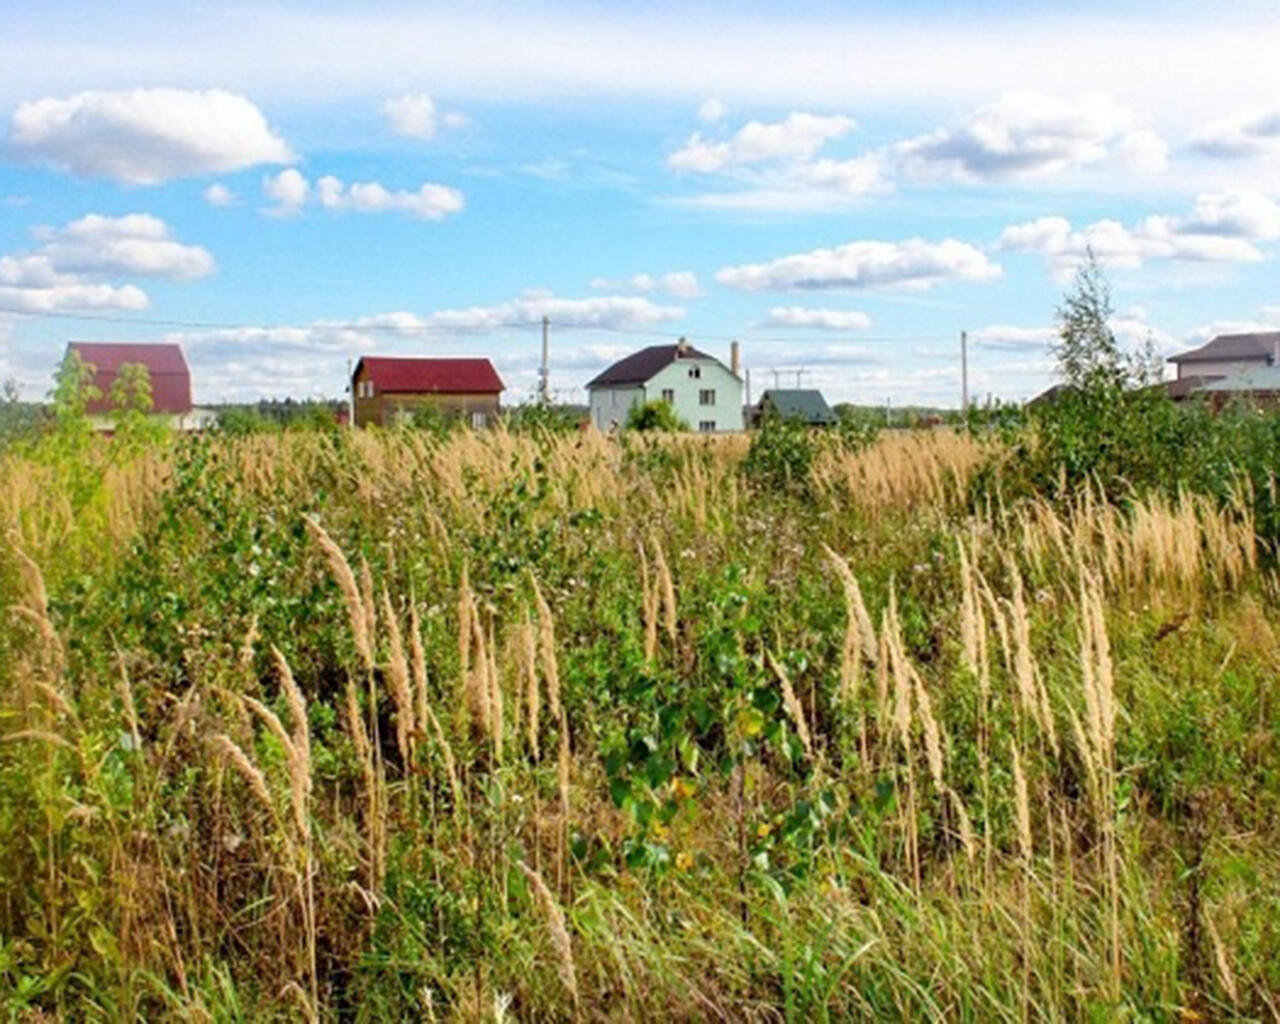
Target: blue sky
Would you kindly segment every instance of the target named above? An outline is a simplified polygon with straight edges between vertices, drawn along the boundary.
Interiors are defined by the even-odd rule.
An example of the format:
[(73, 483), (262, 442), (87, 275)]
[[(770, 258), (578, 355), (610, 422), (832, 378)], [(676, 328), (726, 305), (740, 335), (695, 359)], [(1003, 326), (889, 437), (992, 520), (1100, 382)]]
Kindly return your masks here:
[(1086, 245), (1099, 255), (1113, 283), (1117, 334), (1129, 345), (1149, 336), (1170, 353), (1223, 330), (1280, 326), (1280, 289), (1275, 280), (1280, 159), (1280, 21), (1262, 4), (1207, 15), (1201, 5), (917, 3), (859, 4), (400, 4), (6, 4), (0, 17), (0, 373), (40, 398), (66, 339), (175, 339), (185, 344), (199, 401), (341, 394), (347, 359), (369, 352), (492, 355), (517, 403), (534, 387), (541, 315), (552, 319), (552, 385), (563, 398), (582, 400), (581, 385), (613, 357), (682, 335), (717, 355), (739, 338), (756, 389), (779, 377), (822, 387), (833, 400), (958, 403), (958, 334), (970, 332), (972, 392), (1021, 399), (1049, 383), (1052, 312)]

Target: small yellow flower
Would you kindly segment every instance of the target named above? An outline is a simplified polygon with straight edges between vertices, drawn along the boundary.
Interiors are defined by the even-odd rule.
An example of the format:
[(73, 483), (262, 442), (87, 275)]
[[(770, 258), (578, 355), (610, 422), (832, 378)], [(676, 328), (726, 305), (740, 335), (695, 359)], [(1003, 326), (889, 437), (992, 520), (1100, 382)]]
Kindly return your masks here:
[(677, 776), (672, 778), (671, 787), (673, 796), (677, 799), (683, 799), (693, 796), (696, 791), (696, 785), (691, 781), (685, 778)]
[(763, 839), (768, 837), (772, 830), (772, 826), (766, 822), (760, 824), (757, 828), (756, 834), (758, 839)]
[(676, 854), (674, 863), (677, 870), (683, 872), (689, 870), (693, 864), (693, 856), (686, 851), (681, 851)]

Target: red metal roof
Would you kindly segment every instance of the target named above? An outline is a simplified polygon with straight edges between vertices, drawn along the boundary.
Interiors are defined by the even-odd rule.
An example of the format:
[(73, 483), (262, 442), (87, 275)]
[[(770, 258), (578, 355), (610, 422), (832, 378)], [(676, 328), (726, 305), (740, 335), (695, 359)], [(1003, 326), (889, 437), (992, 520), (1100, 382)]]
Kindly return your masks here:
[(385, 357), (366, 356), (359, 359), (353, 375), (358, 378), (363, 367), (378, 392), (409, 393), (451, 393), (456, 394), (499, 393), (504, 390), (504, 386), (490, 360), (485, 358)]
[(100, 397), (89, 404), (89, 413), (102, 413), (111, 411), (110, 391), (120, 367), (126, 364), (141, 364), (147, 367), (150, 377), (153, 401), (153, 413), (184, 414), (192, 410), (190, 373), (181, 347), (176, 344), (105, 343), (72, 341), (67, 349), (77, 351), (84, 362), (95, 367), (93, 384), (100, 392)]

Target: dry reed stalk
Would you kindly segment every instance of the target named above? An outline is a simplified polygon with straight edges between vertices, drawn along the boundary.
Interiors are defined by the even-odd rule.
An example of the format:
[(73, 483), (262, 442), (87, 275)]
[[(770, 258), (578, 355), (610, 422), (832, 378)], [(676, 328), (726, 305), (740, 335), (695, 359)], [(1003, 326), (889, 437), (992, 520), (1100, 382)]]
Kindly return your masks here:
[(386, 677), (389, 691), (396, 708), (396, 732), (397, 746), (406, 769), (413, 762), (415, 725), (414, 698), (409, 666), (398, 618), (392, 608), (385, 586), (381, 594), (383, 615), (386, 625), (388, 648), (388, 660), (386, 668)]
[(567, 716), (562, 708), (559, 720), (559, 743), (557, 769), (557, 777), (560, 811), (560, 827), (557, 838), (559, 848), (557, 860), (557, 886), (562, 893), (565, 885), (571, 803), (570, 783), (571, 777), (570, 740)]
[(778, 662), (770, 651), (766, 650), (765, 657), (770, 667), (778, 678), (784, 706), (790, 717), (807, 756), (812, 762), (815, 758), (815, 752), (803, 708), (782, 665)]
[(469, 572), (467, 564), (463, 563), (461, 574), (458, 597), (458, 642), (460, 691), (466, 691), (470, 674), (470, 658), (472, 639), (472, 617), (474, 613), (474, 604), (469, 585)]
[(1034, 665), (1030, 637), (1030, 623), (1026, 605), (1022, 578), (1016, 564), (1011, 558), (1008, 565), (1009, 574), (1012, 582), (1012, 594), (1010, 612), (1010, 623), (1013, 642), (1014, 674), (1020, 706), (1024, 712), (1034, 721), (1040, 718), (1034, 675)]
[(532, 623), (527, 619), (521, 624), (519, 635), (521, 671), (524, 679), (527, 710), (526, 723), (527, 739), (534, 762), (540, 760), (540, 690), (537, 672), (537, 634)]
[(372, 670), (374, 663), (370, 621), (362, 595), (351, 567), (341, 549), (315, 518), (304, 515), (304, 520), (310, 533), (325, 555), (332, 575), (337, 583), (345, 604), (356, 650), (367, 670)]
[(543, 673), (547, 686), (547, 695), (549, 708), (553, 717), (558, 718), (562, 717), (560, 694), (560, 682), (556, 649), (554, 622), (551, 610), (543, 595), (536, 578), (530, 571), (529, 576), (531, 583), (537, 611), (539, 628), (538, 639)]
[(973, 573), (963, 540), (958, 540), (957, 545), (961, 578), (961, 628), (962, 648), (965, 666), (979, 675), (979, 640), (980, 630), (978, 618), (980, 612), (973, 582)]
[(489, 624), (486, 670), (489, 711), (488, 717), (494, 754), (495, 763), (501, 763), (504, 743), (504, 700), (496, 660), (496, 645), (492, 618)]
[(908, 664), (909, 673), (914, 683), (914, 694), (925, 742), (925, 748), (931, 776), (939, 792), (945, 792), (946, 788), (943, 775), (944, 771), (943, 734), (940, 726), (933, 714), (932, 701), (918, 672)]
[(664, 627), (670, 641), (674, 644), (677, 638), (678, 617), (675, 590), (670, 568), (661, 545), (655, 535), (651, 538), (658, 587), (660, 588)]
[(117, 691), (120, 695), (133, 750), (137, 751), (141, 749), (142, 743), (139, 726), (139, 721), (131, 683), (129, 678), (124, 654), (118, 651), (117, 656), (120, 672), (119, 678), (117, 682)]
[(377, 634), (377, 614), (374, 583), (370, 566), (365, 557), (361, 554), (360, 593), (370, 637), (372, 642)]
[(258, 617), (255, 612), (250, 619), (249, 625), (238, 652), (238, 661), (242, 670), (247, 672), (252, 666), (257, 641), (260, 637), (258, 629)]
[(289, 761), (291, 784), (291, 794), (297, 824), (300, 834), (306, 835), (310, 832), (307, 811), (312, 788), (311, 775), (311, 750), (306, 701), (282, 652), (273, 646), (272, 653), (293, 726), (291, 738), (292, 755)]
[(488, 741), (492, 738), (492, 732), (488, 662), (484, 632), (477, 614), (471, 617), (472, 643), (471, 669), (466, 680), (465, 703), (473, 729)]
[(849, 701), (856, 697), (860, 682), (861, 662), (863, 657), (874, 664), (876, 657), (876, 636), (856, 578), (846, 561), (824, 543), (823, 549), (829, 563), (842, 582), (846, 608), (846, 629), (843, 643), (839, 691), (842, 700)]
[(1212, 916), (1206, 907), (1203, 915), (1212, 946), (1217, 974), (1221, 985), (1234, 1008), (1239, 1006), (1239, 998), (1236, 980), (1230, 965), (1228, 955)]
[(644, 627), (644, 657), (646, 664), (652, 664), (656, 656), (658, 623), (658, 606), (659, 598), (656, 585), (651, 581), (648, 560), (643, 543), (637, 540), (636, 545), (640, 562), (642, 591), (642, 611)]
[(421, 624), (416, 602), (411, 599), (410, 608), (410, 662), (415, 700), (415, 711), (414, 718), (417, 730), (421, 732), (424, 728), (430, 703), (425, 653), (421, 630)]
[(966, 858), (971, 862), (975, 859), (976, 851), (976, 844), (971, 821), (969, 814), (962, 798), (954, 789), (947, 787), (946, 791), (949, 796), (957, 817), (958, 827), (958, 834), (965, 852)]
[(253, 762), (247, 753), (226, 734), (219, 733), (211, 737), (209, 743), (226, 757), (248, 785), (251, 792), (274, 819), (278, 813), (264, 774)]
[(540, 874), (523, 861), (517, 861), (518, 866), (530, 883), (543, 916), (548, 935), (557, 958), (558, 974), (576, 1009), (579, 1000), (572, 946), (564, 914), (556, 900)]
[(1025, 865), (1029, 865), (1033, 855), (1033, 846), (1027, 781), (1024, 773), (1021, 759), (1016, 742), (1011, 738), (1010, 745), (1015, 792), (1015, 814), (1019, 854)]

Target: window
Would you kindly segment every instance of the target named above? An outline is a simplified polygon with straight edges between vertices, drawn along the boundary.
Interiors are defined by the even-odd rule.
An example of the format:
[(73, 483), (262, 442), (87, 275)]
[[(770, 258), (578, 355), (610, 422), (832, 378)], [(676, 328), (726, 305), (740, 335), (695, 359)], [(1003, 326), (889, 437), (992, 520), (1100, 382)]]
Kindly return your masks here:
[(372, 381), (366, 379), (358, 382), (356, 388), (356, 398), (369, 398), (373, 397), (373, 388)]
[(675, 391), (671, 388), (663, 388), (661, 394), (661, 400), (666, 403), (674, 406), (675, 402)]
[(712, 420), (699, 421), (699, 431), (703, 433), (710, 433), (716, 431), (716, 421)]
[(715, 406), (715, 389), (703, 389), (699, 391), (699, 404), (702, 406)]
[(481, 411), (473, 411), (471, 414), (471, 425), (473, 429), (482, 429), (486, 426), (487, 420), (486, 412)]
[(701, 373), (701, 368), (696, 366), (688, 369), (688, 377), (694, 379), (700, 379)]

